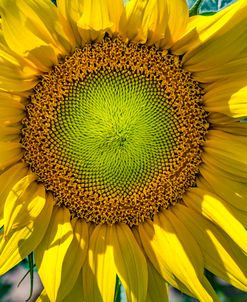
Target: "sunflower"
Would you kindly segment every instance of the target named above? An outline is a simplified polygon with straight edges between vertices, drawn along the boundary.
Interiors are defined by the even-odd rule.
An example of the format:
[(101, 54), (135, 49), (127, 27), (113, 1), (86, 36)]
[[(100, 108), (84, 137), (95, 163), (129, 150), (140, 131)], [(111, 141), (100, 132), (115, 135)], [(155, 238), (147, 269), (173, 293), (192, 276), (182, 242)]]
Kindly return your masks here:
[(125, 7), (122, 0), (57, 0), (57, 7), (49, 1), (0, 0), (1, 25), (0, 36), (1, 67), (0, 74), (0, 228), (0, 274), (7, 272), (24, 258), (33, 253), (44, 290), (37, 301), (66, 301), (113, 302), (115, 285), (119, 279), (126, 290), (127, 300), (137, 302), (168, 301), (167, 283), (200, 301), (219, 301), (205, 274), (205, 268), (242, 291), (247, 291), (246, 267), (247, 237), (245, 229), (247, 222), (247, 162), (246, 158), (247, 126), (242, 120), (247, 117), (247, 2), (241, 0), (212, 16), (188, 16), (188, 8), (184, 0), (131, 0)]

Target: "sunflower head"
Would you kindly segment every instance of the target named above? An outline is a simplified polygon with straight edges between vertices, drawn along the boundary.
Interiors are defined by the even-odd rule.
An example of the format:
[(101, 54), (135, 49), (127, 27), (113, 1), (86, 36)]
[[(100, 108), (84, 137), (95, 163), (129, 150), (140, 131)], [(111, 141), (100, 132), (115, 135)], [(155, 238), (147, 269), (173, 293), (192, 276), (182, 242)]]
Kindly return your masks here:
[(25, 149), (24, 159), (48, 190), (52, 191), (58, 205), (67, 207), (73, 215), (95, 223), (109, 223), (124, 222), (131, 226), (150, 218), (161, 209), (178, 202), (187, 188), (195, 185), (195, 181), (201, 161), (201, 150), (208, 127), (207, 116), (202, 104), (203, 90), (190, 74), (183, 69), (179, 57), (169, 54), (165, 51), (139, 44), (127, 43), (120, 39), (106, 37), (101, 41), (93, 43), (75, 51), (72, 56), (68, 57), (42, 78), (27, 106), (27, 117), (22, 121), (23, 125), (21, 142)]
[(210, 17), (196, 16), (190, 17), (185, 1), (132, 0), (125, 6), (121, 0), (57, 1), (57, 7), (50, 2), (2, 0), (0, 6), (1, 23), (0, 34), (0, 59), (3, 67), (0, 73), (0, 181), (2, 188), (0, 195), (0, 222), (3, 229), (0, 239), (0, 274), (4, 273), (33, 251), (40, 276), (45, 288), (39, 300), (104, 302), (113, 301), (116, 280), (120, 280), (125, 288), (128, 301), (143, 302), (168, 300), (166, 282), (203, 302), (217, 301), (216, 295), (204, 274), (205, 268), (242, 290), (246, 290), (246, 227), (247, 169), (245, 157), (247, 126), (241, 120), (246, 117), (246, 85), (247, 43), (243, 37), (247, 27), (247, 4), (242, 0)]

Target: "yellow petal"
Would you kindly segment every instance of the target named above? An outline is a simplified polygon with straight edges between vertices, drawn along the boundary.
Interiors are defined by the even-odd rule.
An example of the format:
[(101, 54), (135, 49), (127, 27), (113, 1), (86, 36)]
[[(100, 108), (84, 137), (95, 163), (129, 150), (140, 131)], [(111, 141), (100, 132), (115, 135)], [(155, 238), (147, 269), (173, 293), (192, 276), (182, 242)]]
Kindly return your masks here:
[(247, 181), (247, 176), (245, 172), (240, 170), (233, 164), (233, 165), (223, 161), (219, 158), (215, 158), (214, 156), (211, 156), (205, 152), (206, 153), (202, 155), (202, 161), (213, 171), (218, 174), (228, 178), (234, 181), (246, 183)]
[[(241, 149), (247, 143), (247, 139), (246, 135), (233, 135), (224, 131), (220, 131), (216, 129), (213, 129), (209, 131), (209, 135), (208, 136), (210, 141), (218, 139), (219, 143), (220, 144), (216, 145), (216, 148), (221, 148), (224, 146), (221, 144), (227, 143), (225, 142), (230, 141), (233, 145), (236, 144), (235, 148), (234, 149), (240, 148)], [(242, 123), (237, 123), (240, 124), (245, 124), (245, 122), (240, 122)], [(245, 129), (247, 129), (246, 127)], [(247, 127), (247, 124), (246, 125)], [(209, 144), (210, 146), (210, 143)]]
[(224, 124), (232, 124), (234, 122), (239, 122), (239, 120), (232, 118), (221, 113), (215, 112), (211, 112), (208, 117), (209, 122), (214, 123), (212, 124), (216, 124), (216, 126)]
[[(70, 260), (66, 256), (74, 237), (73, 230), (70, 221), (70, 214), (68, 210), (63, 208), (55, 207), (53, 211), (47, 231), (43, 239), (35, 251), (35, 260), (38, 270), (39, 275), (46, 290), (48, 296), (51, 301), (52, 302), (63, 299), (68, 293), (68, 287), (72, 288), (74, 284), (69, 280), (64, 278), (67, 277), (62, 272), (68, 272), (68, 267), (66, 267), (66, 262)], [(73, 263), (77, 263), (77, 259), (73, 259)]]
[[(95, 229), (90, 237), (89, 254), (89, 264), (92, 270), (92, 272), (95, 276), (97, 280), (97, 284), (101, 295), (102, 300), (105, 302), (112, 302), (114, 299), (115, 286), (116, 276), (116, 270), (113, 255), (113, 247), (111, 243), (111, 226), (103, 225), (98, 225)], [(93, 289), (92, 292), (92, 296), (87, 301), (98, 302), (98, 297), (93, 294), (98, 291)]]
[(172, 208), (172, 211), (193, 235), (196, 239), (202, 251), (205, 260), (205, 264), (208, 269), (221, 278), (235, 286), (243, 290), (247, 291), (247, 281), (246, 276), (247, 272), (246, 263), (246, 257), (232, 240), (231, 240), (212, 223), (201, 215), (196, 213), (195, 211), (187, 207), (178, 204)]
[[(9, 113), (11, 113), (11, 110), (16, 110), (16, 113), (23, 113), (24, 109), (25, 111), (25, 106), (24, 104), (19, 101), (21, 100), (16, 100), (11, 98), (11, 94), (3, 93), (1, 93), (0, 96), (1, 97), (0, 101), (1, 111), (5, 111), (4, 110), (7, 112), (3, 112), (6, 114), (9, 110)], [(18, 109), (19, 111), (19, 112), (17, 111)], [(2, 115), (2, 112), (1, 113)]]
[(83, 42), (87, 42), (98, 39), (103, 37), (105, 32), (109, 32), (111, 33), (116, 31), (119, 27), (120, 18), (122, 14), (123, 10), (123, 5), (122, 1), (118, 0), (114, 1), (106, 0), (92, 0), (88, 1), (84, 0), (81, 5), (83, 9), (80, 17), (77, 21), (77, 26)]
[(10, 71), (6, 72), (6, 75), (0, 75), (0, 89), (4, 91), (15, 92), (19, 92), (26, 91), (31, 89), (36, 85), (37, 81), (31, 80), (24, 80), (20, 78), (21, 79), (14, 79), (10, 77), (11, 71), (13, 75), (15, 71), (15, 70), (10, 69)]
[(2, 90), (14, 92), (15, 91), (24, 91), (33, 88), (37, 81), (34, 77), (38, 74), (36, 69), (30, 66), (29, 62), (19, 55), (15, 53), (5, 45), (5, 41), (2, 41), (0, 37), (0, 61), (1, 65), (0, 76), (0, 89)]
[[(82, 295), (83, 301), (87, 301), (91, 297), (93, 296), (98, 297), (98, 302), (102, 302), (102, 298), (98, 288), (96, 276), (93, 273), (88, 261), (88, 255), (82, 267), (82, 275), (81, 273), (82, 281)], [(96, 226), (96, 225), (92, 223), (88, 223), (88, 227), (89, 241)]]
[(7, 170), (3, 172), (0, 176), (0, 188), (1, 186), (0, 195), (0, 204), (4, 204), (8, 195), (11, 190), (16, 184), (17, 182), (25, 176), (27, 175), (28, 171), (27, 165), (21, 162), (15, 165), (14, 165)]
[(16, 95), (0, 91), (0, 120), (1, 126), (5, 127), (6, 126), (11, 126), (14, 124), (16, 127), (16, 123), (20, 122), (23, 118), (25, 115), (25, 111), (24, 113), (25, 108), (24, 104), (23, 104), (25, 100), (23, 97)]
[(238, 77), (237, 79), (230, 78), (229, 80), (220, 81), (205, 87), (208, 92), (204, 96), (205, 105), (205, 109), (210, 112), (219, 112), (235, 118), (241, 118), (247, 116), (247, 107), (245, 99), (247, 94), (247, 82), (246, 78), (242, 79)]
[(236, 57), (235, 59), (230, 61), (225, 64), (220, 65), (209, 70), (200, 70), (196, 72), (193, 73), (193, 78), (194, 78), (203, 83), (207, 83), (219, 81), (223, 81), (230, 78), (234, 80), (237, 76), (238, 79), (242, 79), (246, 78), (247, 74), (247, 59), (246, 57), (240, 58)]
[(167, 4), (168, 12), (168, 25), (166, 33), (165, 42), (165, 44), (163, 41), (163, 47), (170, 48), (176, 41), (180, 39), (180, 37), (184, 34), (189, 18), (189, 14), (188, 7), (186, 1), (182, 0), (174, 0), (172, 1), (166, 0)]
[(169, 48), (184, 32), (187, 23), (188, 15), (188, 9), (185, 1), (181, 0), (170, 1), (162, 0), (153, 0), (149, 1), (137, 0), (133, 0), (128, 3), (126, 8), (127, 18), (127, 24), (126, 33), (128, 38), (133, 41), (144, 43), (155, 44), (159, 47)]
[(11, 66), (5, 62), (1, 62), (1, 66), (2, 66), (0, 74), (0, 89), (5, 91), (14, 92), (20, 92), (32, 89), (36, 84), (38, 80), (32, 77), (29, 79), (24, 79), (24, 75), (20, 74), (20, 68)]
[(48, 67), (52, 65), (57, 63), (56, 55), (53, 48), (44, 41), (37, 35), (31, 31), (30, 32), (30, 27), (26, 27), (26, 23), (31, 20), (27, 20), (29, 16), (25, 16), (24, 12), (20, 10), (17, 5), (16, 1), (1, 1), (1, 13), (2, 19), (2, 27), (5, 39), (11, 49), (16, 51), (16, 53), (24, 55), (36, 65), (38, 70), (44, 71), (48, 71)]
[(174, 287), (180, 290), (188, 295), (192, 295), (186, 286), (178, 280), (170, 270), (167, 261), (165, 253), (163, 251), (163, 237), (156, 233), (154, 227), (154, 222), (148, 221), (139, 225), (138, 229), (143, 247), (150, 261), (163, 278), (170, 284)]
[(160, 234), (157, 236), (162, 236), (162, 251), (166, 253), (167, 264), (170, 270), (179, 280), (185, 284), (188, 289), (192, 292), (195, 297), (202, 301), (215, 301), (216, 296), (203, 274), (204, 270), (204, 265), (202, 255), (198, 245), (190, 233), (174, 215), (169, 210), (165, 210), (162, 214), (154, 216), (157, 218), (154, 221), (155, 233)]
[(56, 8), (50, 1), (43, 1), (39, 2), (31, 0), (27, 2), (11, 0), (2, 0), (1, 5), (2, 28), (4, 36), (9, 47), (17, 53), (25, 57), (36, 65), (39, 70), (44, 71), (48, 71), (50, 66), (57, 63), (57, 54), (65, 55), (69, 49), (70, 43), (63, 27), (58, 17)]
[(16, 141), (19, 137), (21, 132), (22, 126), (21, 124), (16, 124), (18, 125), (8, 126), (1, 126), (0, 124), (0, 141), (6, 141), (4, 142), (11, 141)]
[(238, 137), (227, 134), (228, 140), (227, 140), (222, 137), (216, 136), (216, 132), (212, 129), (208, 134), (208, 138), (204, 145), (204, 157), (210, 160), (217, 160), (221, 165), (225, 169), (229, 167), (232, 171), (236, 170), (237, 172), (236, 174), (242, 177), (247, 178), (247, 159), (245, 155), (246, 153), (245, 148), (246, 150), (246, 137)]
[[(231, 200), (230, 196), (226, 197), (228, 198), (223, 198), (224, 201), (226, 201), (226, 206), (233, 216), (246, 228), (247, 224), (247, 219), (246, 202), (242, 200), (239, 202), (240, 207), (237, 207), (236, 203), (235, 205), (234, 203), (234, 199), (235, 195)], [(221, 196), (220, 191), (214, 190), (212, 188), (205, 178), (201, 177), (197, 180), (197, 187), (201, 188), (204, 190), (216, 193), (219, 196)], [(242, 187), (245, 191), (246, 187), (246, 184), (242, 184)], [(229, 184), (229, 188), (231, 188), (231, 181)], [(229, 195), (232, 195), (233, 193), (232, 191)], [(223, 180), (220, 181), (225, 181), (225, 177)], [(233, 186), (234, 188), (234, 184), (233, 182)], [(239, 201), (238, 198), (237, 201)]]
[(85, 302), (85, 300), (83, 298), (82, 275), (81, 273), (80, 273), (75, 283), (73, 288), (72, 289), (63, 301), (64, 302)]
[(106, 0), (108, 9), (109, 17), (113, 24), (111, 28), (111, 32), (114, 33), (118, 33), (120, 29), (123, 25), (126, 25), (125, 16), (124, 2), (121, 0), (117, 0), (113, 1), (109, 0)]
[(158, 272), (155, 269), (152, 264), (148, 261), (148, 289), (146, 302), (154, 302), (152, 301), (159, 302), (168, 302), (168, 285)]
[(211, 189), (223, 199), (230, 203), (233, 206), (243, 211), (247, 212), (247, 188), (246, 184), (245, 184), (231, 180), (218, 174), (216, 174), (206, 165), (201, 165), (200, 170), (200, 172), (209, 185), (210, 189), (209, 190)]
[(46, 201), (42, 210), (38, 216), (30, 220), (27, 213), (26, 216), (27, 220), (30, 221), (27, 225), (22, 228), (17, 230), (6, 237), (2, 233), (0, 236), (0, 275), (4, 274), (26, 257), (32, 252), (33, 252), (44, 236), (49, 223), (53, 207), (53, 200), (51, 195), (46, 196)]
[(106, 3), (102, 0), (93, 0), (89, 1), (84, 1), (84, 5), (82, 14), (78, 22), (78, 27), (79, 25), (80, 29), (88, 30), (103, 31), (112, 26), (112, 22), (109, 17), (109, 8)]
[[(241, 56), (242, 53), (246, 52), (247, 47), (247, 43), (244, 35), (247, 29), (247, 22), (246, 18), (247, 10), (247, 5), (241, 14), (236, 14), (235, 18), (239, 19), (239, 23), (228, 31), (228, 32), (212, 38), (208, 41), (203, 43), (199, 47), (192, 51), (186, 54), (183, 58), (183, 65), (191, 72), (206, 70), (212, 70), (216, 67), (221, 66), (226, 63), (237, 57)], [(221, 51), (222, 48), (225, 51)]]
[(45, 289), (44, 289), (36, 300), (36, 302), (50, 302), (50, 301), (46, 293)]
[(35, 28), (37, 28), (37, 32), (43, 40), (52, 45), (53, 49), (60, 55), (64, 55), (68, 54), (73, 50), (76, 45), (74, 36), (68, 25), (68, 23), (60, 13), (56, 6), (52, 2), (48, 1), (38, 2), (34, 0), (29, 0), (28, 5), (24, 8), (21, 2), (19, 6), (25, 13), (29, 13), (33, 17), (30, 20)]
[[(219, 60), (218, 65), (223, 61), (220, 59), (221, 55), (226, 64), (226, 53), (227, 55), (230, 48), (232, 52), (228, 61), (230, 61), (231, 56), (235, 55), (235, 49), (232, 49), (234, 43), (227, 48), (224, 48), (224, 52), (218, 51), (223, 48), (221, 42), (227, 43), (234, 39), (231, 35), (231, 30), (235, 33), (237, 28), (242, 29), (241, 27), (245, 20), (245, 9), (246, 4), (245, 0), (240, 0), (212, 16), (199, 16), (199, 15), (189, 18), (189, 20), (186, 32), (182, 38), (172, 47), (172, 52), (178, 54), (182, 54), (186, 53), (184, 60), (190, 69), (194, 71), (210, 69), (212, 66), (210, 60), (214, 60), (216, 64), (216, 55)], [(197, 52), (200, 54), (196, 59), (204, 53), (203, 49), (207, 49), (207, 58), (206, 58), (207, 64), (204, 60), (200, 70), (196, 65), (192, 66), (192, 62), (188, 62), (188, 59), (191, 59), (193, 54)], [(209, 55), (215, 47), (217, 51), (213, 53), (213, 58)], [(224, 42), (223, 39), (227, 39)], [(217, 64), (214, 65), (215, 68)], [(208, 57), (209, 61), (207, 61)]]
[(81, 40), (77, 25), (77, 22), (80, 18), (82, 14), (83, 10), (84, 2), (80, 0), (57, 0), (57, 8), (60, 12), (63, 17), (64, 17), (70, 26), (78, 45), (82, 44), (81, 43)]
[(236, 219), (224, 200), (208, 191), (204, 190), (200, 188), (194, 188), (189, 191), (183, 198), (186, 204), (191, 208), (200, 213), (213, 222), (225, 231), (240, 248), (247, 254), (247, 234), (242, 224)]
[(33, 64), (22, 56), (17, 54), (14, 50), (10, 49), (5, 39), (2, 31), (1, 30), (0, 39), (0, 44), (1, 62), (4, 62), (8, 67), (17, 68), (18, 72), (18, 74), (20, 73), (23, 77), (24, 79), (28, 79), (31, 77), (33, 77), (38, 74), (38, 71)]
[(21, 124), (15, 124), (17, 125), (1, 126), (0, 124), (0, 139), (1, 139), (7, 136), (12, 136), (17, 135), (19, 136), (21, 132), (22, 126)]
[[(61, 301), (66, 302), (76, 301), (80, 302), (84, 301), (82, 297), (83, 292), (82, 285), (82, 280), (81, 267), (84, 261), (87, 254), (88, 234), (88, 228), (86, 223), (81, 221), (77, 219), (72, 219), (72, 227), (74, 231), (74, 235), (75, 235), (66, 255), (66, 264), (67, 270), (70, 270), (70, 272), (63, 272), (68, 284), (67, 286), (69, 293), (65, 295), (67, 296)], [(43, 290), (37, 301), (41, 302), (45, 302), (50, 301), (47, 295), (45, 290)], [(71, 283), (74, 284), (71, 290)], [(77, 261), (79, 257), (79, 262)], [(76, 280), (74, 283), (74, 278)]]
[[(25, 106), (24, 104), (25, 100), (23, 97), (13, 94), (11, 94), (7, 92), (0, 91), (0, 110), (1, 108), (0, 115), (0, 120), (4, 121), (4, 120), (14, 116), (15, 115), (17, 115), (18, 119), (16, 119), (16, 122), (19, 122), (24, 116)], [(8, 125), (6, 123), (2, 123), (3, 127), (4, 126)]]
[(43, 185), (39, 185), (35, 182), (34, 182), (37, 177), (33, 174), (29, 174), (20, 180), (11, 190), (6, 200), (4, 208), (4, 218), (5, 222), (4, 233), (6, 237), (9, 232), (19, 228), (23, 227), (28, 224), (36, 217), (37, 217), (43, 208), (46, 201), (45, 198), (45, 189)]
[(20, 143), (10, 142), (0, 142), (0, 170), (6, 168), (15, 163), (16, 163), (22, 158), (23, 154), (22, 147)]
[[(0, 102), (1, 104), (5, 103), (9, 104), (10, 108), (12, 106), (14, 107), (23, 109), (24, 108), (23, 103), (25, 102), (25, 98), (17, 94), (8, 93), (0, 91)], [(19, 104), (19, 105), (16, 104), (20, 103)]]
[(246, 228), (247, 228), (247, 215), (246, 211), (243, 211), (238, 209), (234, 207), (231, 207), (230, 210), (234, 217)]
[[(10, 105), (6, 106), (5, 104), (0, 104), (0, 121), (3, 126), (7, 126), (21, 121), (25, 116), (25, 112), (19, 108), (17, 108), (13, 106), (11, 107)], [(0, 134), (3, 135), (3, 133)]]
[(83, 293), (82, 295), (83, 301), (91, 301), (104, 302), (102, 299), (102, 297), (100, 291), (98, 287), (98, 282), (96, 276), (92, 271), (91, 267), (89, 266), (88, 259), (87, 259), (84, 264), (82, 268), (82, 277)]
[[(146, 256), (146, 260), (148, 269), (148, 289), (147, 293), (146, 302), (150, 302), (155, 301), (159, 302), (168, 301), (168, 284), (164, 279), (161, 274), (157, 271), (149, 259)], [(132, 227), (132, 231), (141, 249), (144, 249), (140, 235), (137, 227)]]
[(236, 136), (247, 136), (247, 123), (243, 121), (244, 122), (239, 121), (235, 119), (233, 119), (229, 122), (224, 124), (216, 124), (214, 125), (214, 129), (222, 131), (230, 134), (234, 134)]
[(153, 0), (149, 1), (135, 0), (127, 3), (126, 11), (127, 15), (127, 20), (126, 33), (128, 38), (133, 41), (152, 44), (164, 38), (167, 30), (168, 22), (167, 24), (168, 14), (167, 1), (162, 0), (154, 1)]
[(121, 282), (125, 288), (128, 301), (135, 302), (140, 302), (145, 301), (147, 292), (147, 279), (148, 275), (147, 266), (145, 258), (134, 237), (130, 229), (127, 225), (123, 224), (116, 224), (112, 226), (111, 239), (111, 244), (113, 245), (114, 259), (117, 272)]
[[(226, 133), (230, 131), (220, 131), (216, 129), (213, 129), (209, 131), (208, 135), (209, 141), (217, 139), (219, 140), (219, 144), (215, 146), (218, 148), (223, 143), (227, 143), (228, 139), (229, 140), (234, 144), (239, 144), (238, 148), (239, 146), (240, 150), (242, 146), (246, 144), (247, 141), (246, 132), (244, 136), (240, 133), (237, 134), (239, 135), (235, 135), (235, 131), (233, 136), (231, 133)], [(237, 120), (234, 124), (234, 119), (232, 119), (230, 118), (231, 123), (230, 124), (228, 119), (228, 123), (219, 126), (232, 127), (232, 128), (237, 127), (242, 128), (241, 126), (246, 126), (242, 129), (247, 129), (247, 124), (243, 121), (244, 122), (240, 122)], [(237, 148), (236, 145), (235, 148)]]
[[(81, 268), (85, 261), (86, 257), (88, 253), (88, 226), (86, 222), (79, 219), (72, 219), (71, 224), (73, 231), (73, 239), (69, 247), (65, 256), (64, 257), (64, 261), (62, 269), (62, 274), (60, 284), (60, 288), (61, 292), (58, 295), (58, 300), (63, 297), (67, 296), (71, 291), (76, 282), (80, 275), (81, 279)], [(71, 292), (70, 296), (73, 294)], [(82, 288), (82, 283), (81, 286)]]
[(0, 188), (1, 186), (0, 195), (0, 227), (2, 227), (4, 223), (4, 208), (6, 199), (9, 193), (15, 184), (22, 178), (27, 175), (28, 170), (25, 164), (23, 163), (19, 163), (15, 165), (14, 165), (10, 168), (0, 175)]

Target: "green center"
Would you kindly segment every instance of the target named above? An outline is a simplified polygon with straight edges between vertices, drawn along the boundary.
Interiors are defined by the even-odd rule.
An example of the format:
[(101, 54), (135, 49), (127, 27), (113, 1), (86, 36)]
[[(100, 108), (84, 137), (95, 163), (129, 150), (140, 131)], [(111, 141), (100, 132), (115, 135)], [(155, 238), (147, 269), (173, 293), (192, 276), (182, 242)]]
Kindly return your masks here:
[(103, 189), (110, 194), (115, 191), (125, 193), (129, 192), (137, 185), (145, 184), (148, 179), (152, 179), (159, 171), (166, 160), (170, 149), (175, 142), (172, 133), (172, 118), (168, 109), (160, 99), (158, 90), (155, 85), (143, 77), (116, 72), (102, 71), (87, 77), (85, 81), (75, 83), (69, 86), (68, 94), (61, 106), (53, 134), (53, 138), (57, 141), (60, 146), (64, 162), (73, 168), (74, 172), (84, 185), (84, 187), (93, 188), (99, 191)]

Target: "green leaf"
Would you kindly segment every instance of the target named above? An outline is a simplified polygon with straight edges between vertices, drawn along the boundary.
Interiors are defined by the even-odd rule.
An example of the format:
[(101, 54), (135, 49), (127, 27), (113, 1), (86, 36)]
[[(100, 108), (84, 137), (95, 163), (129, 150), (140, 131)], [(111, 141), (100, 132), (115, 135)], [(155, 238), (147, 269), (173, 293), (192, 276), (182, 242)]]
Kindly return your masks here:
[(116, 282), (115, 289), (114, 302), (121, 302), (121, 283), (117, 275), (116, 277)]
[(210, 16), (215, 14), (217, 12), (202, 12), (204, 13), (200, 13), (200, 15), (205, 16)]
[(203, 1), (204, 0), (197, 0), (191, 7), (189, 10), (189, 15), (190, 17), (196, 15), (200, 14), (199, 13), (199, 10), (201, 5)]

